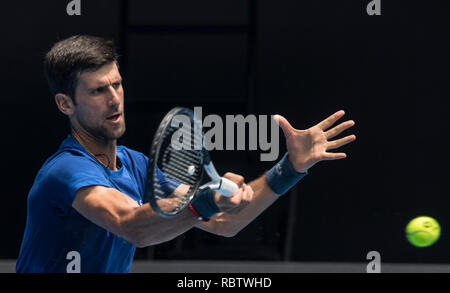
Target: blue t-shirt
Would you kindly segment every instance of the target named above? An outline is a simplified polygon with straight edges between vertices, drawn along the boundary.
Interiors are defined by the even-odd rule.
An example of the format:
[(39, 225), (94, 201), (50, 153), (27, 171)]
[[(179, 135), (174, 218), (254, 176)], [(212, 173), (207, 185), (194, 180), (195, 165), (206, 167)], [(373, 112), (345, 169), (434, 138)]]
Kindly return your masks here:
[[(122, 166), (117, 172), (101, 166), (70, 134), (62, 143), (57, 152), (47, 160), (39, 171), (28, 196), (27, 209), (27, 219), (25, 231), (16, 267), (16, 272), (66, 272), (74, 251), (79, 254), (81, 273), (96, 272), (129, 272), (131, 267), (136, 247), (131, 243), (93, 223), (72, 208), (72, 203), (78, 190), (84, 187), (98, 185), (117, 189), (131, 198), (141, 205), (144, 197), (146, 185), (146, 171), (148, 160), (146, 156), (123, 146), (117, 146), (117, 157)], [(161, 180), (165, 182), (164, 173), (160, 172)], [(171, 192), (175, 189), (170, 186), (166, 191)]]

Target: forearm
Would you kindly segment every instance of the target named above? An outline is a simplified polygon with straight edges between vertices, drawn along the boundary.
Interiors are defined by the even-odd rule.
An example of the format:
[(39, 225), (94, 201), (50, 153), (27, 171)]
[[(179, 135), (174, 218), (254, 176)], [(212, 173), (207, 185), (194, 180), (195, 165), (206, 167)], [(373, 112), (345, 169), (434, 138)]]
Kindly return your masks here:
[(173, 218), (166, 218), (162, 217), (155, 212), (148, 203), (136, 208), (122, 219), (122, 230), (125, 231), (129, 238), (133, 239), (133, 243), (138, 247), (144, 247), (159, 244), (173, 239), (191, 229), (198, 221), (196, 217), (187, 209), (184, 212)]
[(244, 228), (256, 218), (279, 198), (279, 196), (271, 190), (266, 181), (266, 176), (265, 174), (247, 184), (250, 185), (254, 192), (252, 200), (245, 208), (235, 215), (229, 215), (224, 213), (220, 213), (215, 216), (208, 222), (198, 222), (196, 226), (201, 229), (212, 233), (228, 237), (231, 237), (235, 235)]
[(220, 234), (226, 236), (233, 236), (245, 227), (274, 202), (278, 199), (280, 195), (284, 194), (302, 178), (307, 174), (305, 173), (300, 173), (295, 170), (292, 165), (286, 153), (278, 163), (262, 176), (248, 184), (253, 190), (253, 196), (249, 204), (243, 209), (235, 215), (227, 215), (223, 214), (217, 215), (213, 222), (207, 226), (200, 226), (200, 228), (207, 230), (213, 233)]
[[(153, 210), (149, 203), (140, 206), (133, 200), (125, 194), (113, 188), (108, 188), (101, 186), (91, 186), (79, 190), (72, 205), (77, 211), (92, 222), (114, 234), (120, 236), (139, 247), (152, 245), (170, 240), (190, 229), (197, 223), (197, 218), (188, 210), (173, 218), (166, 218), (162, 217)], [(161, 203), (171, 204), (175, 199), (163, 199)]]

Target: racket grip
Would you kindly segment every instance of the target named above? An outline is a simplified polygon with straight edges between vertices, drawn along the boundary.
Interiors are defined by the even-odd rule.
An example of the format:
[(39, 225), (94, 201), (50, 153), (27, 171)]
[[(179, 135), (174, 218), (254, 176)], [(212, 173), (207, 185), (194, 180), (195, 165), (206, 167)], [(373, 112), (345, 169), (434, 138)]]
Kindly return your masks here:
[(239, 188), (236, 183), (226, 178), (222, 177), (221, 179), (221, 183), (219, 189), (216, 189), (215, 191), (226, 197), (230, 197), (235, 193), (237, 192)]

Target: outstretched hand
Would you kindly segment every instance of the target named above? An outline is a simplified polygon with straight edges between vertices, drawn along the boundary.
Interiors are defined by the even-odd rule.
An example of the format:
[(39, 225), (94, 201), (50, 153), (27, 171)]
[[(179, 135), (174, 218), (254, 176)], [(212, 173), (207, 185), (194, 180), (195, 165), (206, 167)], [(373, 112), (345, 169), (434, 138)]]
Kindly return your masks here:
[(330, 150), (336, 149), (357, 139), (355, 135), (349, 135), (342, 138), (331, 141), (330, 140), (355, 124), (353, 120), (346, 121), (330, 129), (336, 121), (343, 117), (345, 113), (342, 109), (316, 125), (306, 130), (298, 130), (292, 127), (286, 118), (276, 114), (273, 118), (280, 126), (284, 134), (286, 141), (289, 160), (297, 172), (303, 173), (320, 161), (329, 160), (334, 160), (346, 158), (346, 153), (341, 153), (327, 152)]

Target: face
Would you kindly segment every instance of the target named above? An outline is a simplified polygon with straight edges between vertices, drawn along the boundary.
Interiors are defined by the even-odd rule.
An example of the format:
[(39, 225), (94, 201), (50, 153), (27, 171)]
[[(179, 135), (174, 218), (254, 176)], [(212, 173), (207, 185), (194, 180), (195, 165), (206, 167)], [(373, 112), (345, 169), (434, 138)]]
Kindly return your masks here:
[(110, 63), (93, 72), (84, 72), (79, 75), (75, 95), (76, 104), (71, 118), (74, 125), (82, 128), (82, 130), (99, 139), (106, 140), (113, 140), (122, 136), (125, 131), (124, 102), (124, 92), (122, 86), (122, 79), (116, 64)]

